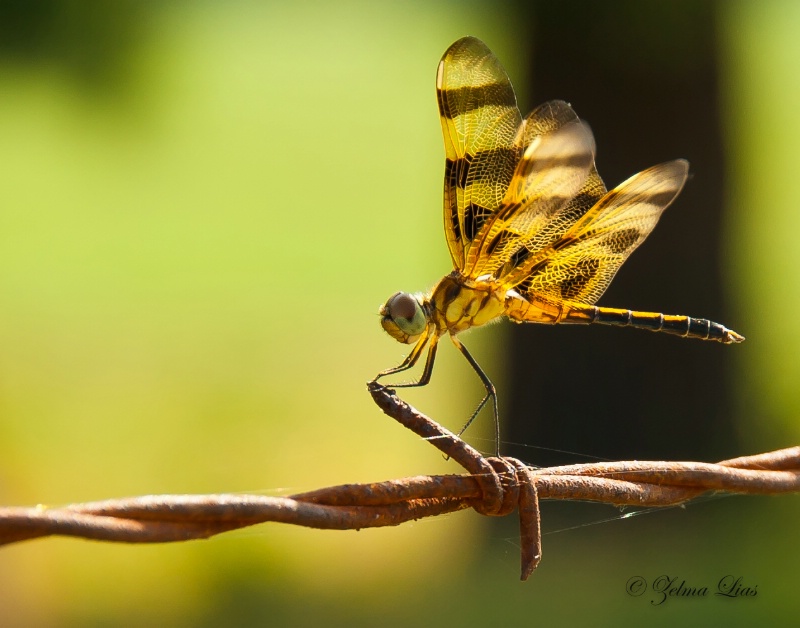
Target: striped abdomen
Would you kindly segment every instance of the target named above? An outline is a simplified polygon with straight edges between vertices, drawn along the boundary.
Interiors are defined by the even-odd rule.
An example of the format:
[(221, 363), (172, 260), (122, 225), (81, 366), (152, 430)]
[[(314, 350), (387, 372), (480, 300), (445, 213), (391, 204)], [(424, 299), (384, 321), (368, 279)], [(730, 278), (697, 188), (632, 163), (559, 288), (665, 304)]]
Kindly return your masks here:
[(687, 337), (716, 341), (726, 344), (739, 343), (743, 341), (744, 337), (718, 323), (705, 319), (696, 318), (680, 315), (666, 315), (661, 313), (643, 312), (612, 308), (593, 306), (572, 306), (566, 307), (560, 322), (570, 324), (601, 324), (617, 326), (626, 326), (658, 332), (662, 332)]

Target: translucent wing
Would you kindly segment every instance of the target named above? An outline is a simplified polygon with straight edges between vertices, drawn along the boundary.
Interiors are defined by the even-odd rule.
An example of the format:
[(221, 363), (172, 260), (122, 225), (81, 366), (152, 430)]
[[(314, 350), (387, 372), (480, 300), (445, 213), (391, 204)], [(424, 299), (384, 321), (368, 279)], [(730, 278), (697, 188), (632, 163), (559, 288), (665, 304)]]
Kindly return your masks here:
[(537, 259), (542, 251), (546, 251), (553, 244), (563, 237), (572, 226), (593, 207), (608, 192), (593, 165), (581, 190), (564, 206), (558, 211), (538, 230), (508, 240), (507, 247), (514, 252), (510, 255), (495, 255), (495, 264), (508, 257), (504, 266), (493, 273), (502, 283), (510, 287), (516, 285), (523, 278), (530, 274), (530, 265), (526, 266), (526, 261), (532, 258)]
[(438, 67), (437, 80), (437, 96), (446, 153), (444, 193), (444, 224), (446, 238), (454, 266), (463, 270), (467, 249), (486, 220), (501, 204), (522, 152), (520, 145), (515, 141), (522, 120), (511, 83), (499, 61), (484, 43), (474, 37), (465, 37), (454, 43), (445, 53)]
[(522, 124), (515, 141), (524, 150), (500, 207), (483, 226), (470, 249), (465, 266), (465, 274), (473, 277), (490, 274), (503, 281), (505, 276), (531, 253), (541, 250), (560, 236), (606, 192), (594, 166), (594, 141), (588, 126), (580, 121), (570, 106), (562, 101), (551, 101), (534, 110)]
[(550, 246), (525, 260), (511, 275), (513, 281), (520, 280), (516, 290), (526, 296), (536, 295), (558, 302), (565, 301), (587, 305), (594, 304), (606, 289), (621, 265), (654, 228), (663, 211), (668, 207), (682, 189), (688, 174), (688, 161), (677, 160), (655, 166), (633, 176), (608, 193), (580, 217), (567, 232)]
[(458, 41), (447, 50), (440, 63), (437, 78), (437, 93), (446, 154), (444, 194), (444, 223), (446, 239), (455, 267), (470, 278), (490, 273), (496, 277), (514, 269), (527, 253), (540, 250), (563, 234), (606, 191), (594, 168), (594, 142), (588, 126), (581, 122), (570, 106), (562, 101), (553, 101), (540, 106), (523, 121), (517, 108), (513, 89), (506, 73), (493, 53), (478, 39), (467, 37)]

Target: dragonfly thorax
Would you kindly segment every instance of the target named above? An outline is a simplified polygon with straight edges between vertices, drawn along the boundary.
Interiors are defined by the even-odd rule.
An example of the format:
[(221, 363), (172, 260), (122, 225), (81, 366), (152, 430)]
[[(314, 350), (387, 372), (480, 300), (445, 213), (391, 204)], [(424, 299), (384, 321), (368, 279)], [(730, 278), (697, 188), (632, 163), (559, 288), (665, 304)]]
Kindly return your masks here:
[(456, 271), (442, 279), (434, 289), (430, 299), (431, 318), (439, 333), (457, 334), (470, 328), (483, 325), (500, 317), (505, 311), (506, 289), (501, 287), (491, 277), (483, 277), (478, 280), (469, 280)]

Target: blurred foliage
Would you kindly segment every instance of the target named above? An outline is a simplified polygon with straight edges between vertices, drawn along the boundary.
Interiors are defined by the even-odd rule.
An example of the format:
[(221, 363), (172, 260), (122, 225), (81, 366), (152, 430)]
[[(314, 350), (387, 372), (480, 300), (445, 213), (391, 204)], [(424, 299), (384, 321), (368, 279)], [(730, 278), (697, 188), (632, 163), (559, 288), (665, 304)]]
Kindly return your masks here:
[(800, 40), (795, 36), (800, 25), (800, 5), (790, 1), (774, 0), (766, 3), (736, 2), (721, 13), (720, 30), (724, 47), (720, 60), (724, 73), (723, 92), (727, 106), (724, 111), (725, 136), (730, 162), (728, 197), (730, 210), (729, 237), (731, 292), (742, 314), (743, 326), (748, 328), (747, 358), (746, 367), (740, 372), (737, 399), (741, 414), (741, 429), (746, 438), (767, 446), (800, 436), (800, 364), (797, 359), (800, 333), (793, 313), (800, 304), (800, 248), (797, 243), (798, 215), (793, 191), (797, 174), (797, 147), (800, 142), (800, 81), (797, 77), (796, 60), (800, 54)]
[(132, 57), (142, 42), (148, 17), (153, 13), (149, 3), (132, 0), (116, 0), (112, 2), (99, 2), (95, 0), (0, 0), (0, 63), (47, 64), (57, 67), (70, 76), (79, 88), (102, 92), (119, 87), (131, 69)]

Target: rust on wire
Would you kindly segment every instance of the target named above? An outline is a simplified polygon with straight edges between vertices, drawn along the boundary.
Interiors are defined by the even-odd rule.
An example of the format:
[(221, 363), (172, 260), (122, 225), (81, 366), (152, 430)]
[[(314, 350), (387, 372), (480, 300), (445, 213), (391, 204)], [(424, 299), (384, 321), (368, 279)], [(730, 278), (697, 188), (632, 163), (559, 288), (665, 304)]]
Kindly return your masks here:
[(377, 405), (391, 417), (426, 440), (467, 469), (468, 475), (420, 476), (367, 484), (345, 484), (284, 497), (249, 495), (167, 495), (126, 498), (51, 508), (42, 506), (31, 508), (12, 507), (0, 508), (0, 545), (54, 535), (127, 543), (155, 543), (207, 538), (220, 533), (266, 522), (278, 522), (324, 529), (355, 529), (398, 525), (413, 520), (469, 508), (488, 516), (503, 516), (517, 510), (520, 521), (522, 580), (528, 579), (541, 558), (539, 499), (562, 499), (596, 501), (617, 505), (666, 506), (684, 502), (710, 490), (742, 494), (776, 494), (800, 491), (800, 446), (712, 464), (696, 462), (616, 462), (533, 468), (513, 458), (497, 457), (486, 458), (455, 435), (398, 398), (394, 392), (376, 383), (368, 387)]

